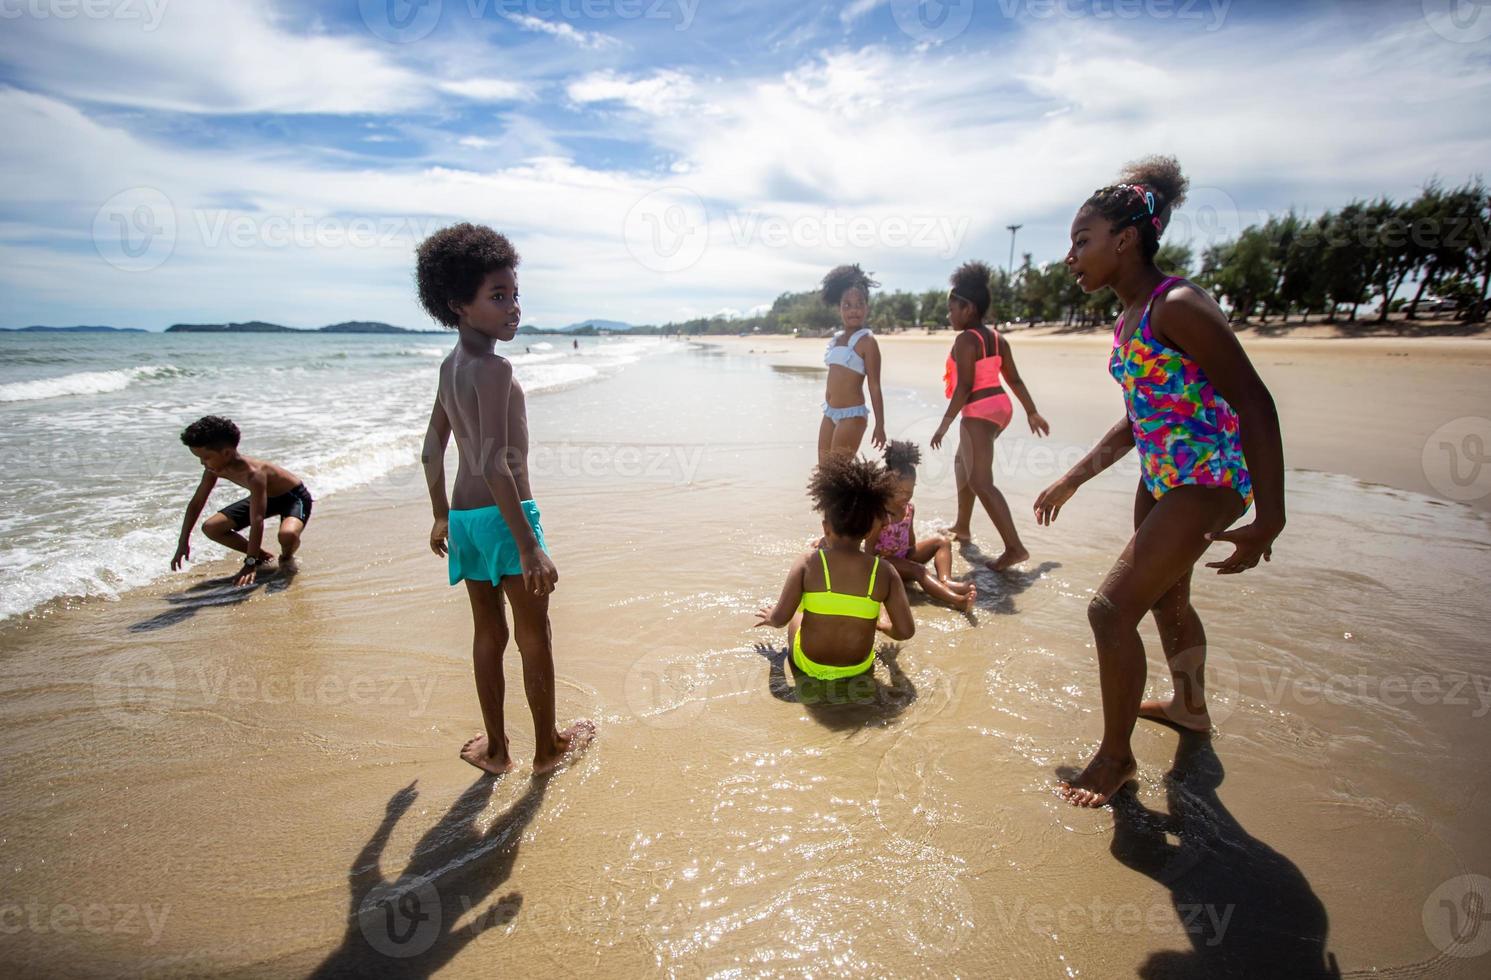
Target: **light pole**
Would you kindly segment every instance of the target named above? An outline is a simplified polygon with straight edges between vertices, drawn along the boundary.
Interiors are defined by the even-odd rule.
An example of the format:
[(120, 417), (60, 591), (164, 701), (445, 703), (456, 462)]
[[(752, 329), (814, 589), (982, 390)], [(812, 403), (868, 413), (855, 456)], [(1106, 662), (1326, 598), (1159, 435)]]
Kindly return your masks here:
[(1013, 259), (1015, 247), (1015, 236), (1017, 231), (1024, 226), (1021, 224), (1013, 224), (1006, 227), (1011, 232), (1011, 240), (1008, 271), (1009, 280), (1011, 284), (1013, 280)]

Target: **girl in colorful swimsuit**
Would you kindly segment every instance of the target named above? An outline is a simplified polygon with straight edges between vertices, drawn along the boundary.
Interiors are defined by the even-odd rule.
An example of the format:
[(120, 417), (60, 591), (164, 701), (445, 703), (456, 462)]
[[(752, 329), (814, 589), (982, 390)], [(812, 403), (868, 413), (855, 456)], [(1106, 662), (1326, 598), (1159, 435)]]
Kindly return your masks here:
[(865, 547), (878, 537), (897, 486), (889, 471), (860, 457), (832, 452), (814, 471), (807, 489), (816, 509), (823, 514), (824, 545), (794, 561), (775, 607), (761, 608), (755, 626), (786, 627), (794, 674), (820, 681), (835, 681), (869, 674), (874, 668), (874, 641), (877, 630), (896, 640), (909, 640), (916, 629), (903, 583), (888, 564)]
[(1049, 425), (1038, 411), (1016, 367), (1008, 340), (982, 323), (991, 303), (989, 266), (979, 262), (967, 262), (951, 275), (948, 309), (951, 326), (959, 332), (947, 360), (944, 378), (949, 403), (941, 424), (929, 443), (937, 450), (952, 423), (962, 413), (955, 467), (958, 503), (957, 521), (949, 530), (956, 541), (969, 541), (974, 499), (979, 499), (1003, 541), (1004, 553), (985, 564), (993, 571), (1004, 571), (1030, 558), (1019, 536), (1007, 501), (993, 481), (994, 441), (1008, 427), (1014, 407), (1000, 376), (1020, 401), (1032, 432), (1041, 437), (1049, 433)]
[(880, 380), (881, 356), (877, 341), (867, 326), (870, 289), (877, 285), (858, 265), (844, 265), (829, 271), (822, 283), (822, 299), (826, 305), (837, 308), (844, 329), (830, 339), (824, 358), (828, 371), (823, 411), (818, 440), (818, 459), (821, 464), (830, 452), (858, 453), (869, 422), (864, 389), (867, 381), (875, 418), (872, 443), (878, 450), (886, 443), (884, 411)]
[[(938, 534), (918, 539), (914, 525), (915, 509), (911, 499), (916, 487), (916, 468), (922, 458), (919, 448), (910, 441), (895, 440), (889, 443), (885, 452), (885, 465), (896, 480), (897, 490), (891, 501), (889, 522), (881, 531), (876, 544), (876, 552), (898, 572), (904, 582), (916, 582), (929, 597), (964, 612), (971, 611), (977, 598), (976, 588), (972, 583), (955, 581), (951, 577), (952, 547), (949, 538)], [(928, 561), (933, 563), (933, 571), (927, 568)]]
[[(1109, 367), (1123, 394), (1127, 412), (1089, 454), (1036, 499), (1035, 512), (1039, 524), (1050, 524), (1079, 487), (1136, 447), (1142, 476), (1135, 497), (1132, 536), (1088, 608), (1096, 643), (1103, 705), (1103, 737), (1095, 755), (1079, 775), (1061, 784), (1061, 795), (1073, 805), (1103, 806), (1137, 771), (1129, 740), (1138, 716), (1203, 733), (1211, 728), (1204, 695), (1206, 635), (1190, 596), (1193, 567), (1214, 541), (1233, 543), (1232, 555), (1206, 565), (1222, 574), (1240, 573), (1270, 558), (1271, 546), (1285, 526), (1283, 451), (1275, 404), (1216, 303), (1196, 285), (1165, 275), (1154, 262), (1170, 211), (1183, 201), (1187, 185), (1174, 158), (1152, 157), (1130, 166), (1117, 184), (1098, 189), (1077, 212), (1065, 261), (1085, 293), (1111, 287), (1124, 307), (1115, 329)], [(1171, 700), (1141, 703), (1146, 673), (1145, 652), (1137, 626), (1152, 611), (1175, 688)], [(1229, 531), (1251, 503), (1255, 506), (1254, 522)]]

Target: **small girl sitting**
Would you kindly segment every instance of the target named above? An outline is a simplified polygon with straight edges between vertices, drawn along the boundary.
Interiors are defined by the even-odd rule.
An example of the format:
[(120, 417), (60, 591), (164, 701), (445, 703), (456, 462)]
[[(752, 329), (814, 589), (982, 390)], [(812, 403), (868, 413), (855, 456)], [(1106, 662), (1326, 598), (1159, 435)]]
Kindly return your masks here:
[[(916, 467), (922, 458), (919, 448), (911, 441), (895, 440), (885, 449), (885, 466), (895, 479), (897, 488), (890, 505), (889, 521), (878, 538), (876, 552), (888, 560), (905, 582), (917, 582), (928, 596), (963, 612), (972, 611), (977, 595), (976, 587), (971, 583), (951, 580), (951, 540), (940, 534), (917, 540), (914, 528), (914, 506), (911, 501), (916, 486)], [(926, 567), (929, 560), (934, 564), (935, 574)]]

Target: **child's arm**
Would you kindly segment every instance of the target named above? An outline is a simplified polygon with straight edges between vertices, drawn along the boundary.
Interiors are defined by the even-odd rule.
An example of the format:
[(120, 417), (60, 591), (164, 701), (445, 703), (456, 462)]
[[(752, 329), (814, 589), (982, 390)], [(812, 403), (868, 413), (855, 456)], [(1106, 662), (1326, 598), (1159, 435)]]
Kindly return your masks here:
[[(267, 493), (268, 477), (266, 468), (257, 466), (251, 470), (247, 486), (250, 492), (250, 518), (248, 542), (244, 565), (235, 583), (240, 586), (251, 585), (255, 582), (257, 571), (257, 558), (262, 549), (264, 522), (267, 509)], [(254, 558), (255, 564), (248, 564), (248, 558)]]
[(523, 511), (515, 477), (512, 471), (508, 441), (509, 424), (508, 413), (512, 388), (512, 366), (506, 359), (494, 357), (478, 364), (477, 378), (478, 430), (476, 435), (482, 475), (518, 548), (525, 589), (536, 595), (546, 595), (555, 588), (558, 578), (557, 568), (541, 548)]
[(872, 435), (872, 445), (878, 449), (883, 449), (886, 443), (886, 433), (882, 391), (880, 378), (881, 366), (881, 353), (874, 335), (864, 337), (861, 343), (867, 345), (862, 356), (866, 367), (866, 379), (868, 383), (870, 401), (876, 420)]
[(890, 588), (884, 604), (884, 610), (889, 621), (878, 623), (877, 628), (893, 640), (902, 641), (911, 639), (915, 632), (915, 622), (903, 582), (898, 574), (887, 576), (890, 582)]
[(1155, 310), (1151, 326), (1171, 347), (1178, 347), (1196, 361), (1216, 389), (1237, 413), (1243, 453), (1254, 487), (1255, 518), (1251, 525), (1207, 536), (1211, 540), (1233, 542), (1236, 550), (1225, 560), (1206, 564), (1221, 574), (1239, 573), (1271, 559), (1271, 545), (1285, 527), (1285, 482), (1281, 432), (1276, 407), (1270, 394), (1224, 316), (1211, 297), (1184, 286), (1173, 290)]
[(204, 470), (202, 477), (196, 490), (187, 506), (177, 547), (170, 566), (172, 571), (178, 570), (184, 560), (190, 560), (190, 550), (189, 543), (191, 532), (206, 503), (217, 480), (216, 476), (209, 471)]
[(808, 557), (805, 555), (796, 560), (788, 574), (778, 601), (774, 607), (762, 607), (757, 614), (757, 621), (753, 627), (769, 626), (773, 628), (784, 628), (796, 613), (800, 605), (804, 588), (804, 574)]
[(447, 553), (449, 503), (446, 488), (445, 453), (451, 432), (450, 420), (437, 395), (428, 424), (421, 455), (434, 517), (434, 524), (430, 534), (429, 542), (433, 552), (443, 558)]
[(1073, 496), (1080, 486), (1112, 465), (1135, 445), (1130, 420), (1126, 416), (1111, 427), (1099, 443), (1063, 476), (1040, 494), (1034, 504), (1035, 516), (1038, 524), (1049, 525), (1054, 522), (1062, 505)]
[(1013, 358), (1012, 351), (1008, 342), (1001, 333), (999, 340), (1001, 359), (1001, 372), (1009, 388), (1016, 395), (1027, 415), (1028, 422), (1032, 432), (1040, 436), (1049, 435), (1050, 426), (1037, 410), (1027, 387), (1021, 378)]
[(972, 392), (975, 364), (972, 341), (967, 331), (963, 331), (955, 340), (953, 346), (953, 358), (956, 365), (958, 381), (950, 400), (942, 422), (930, 441), (931, 448), (935, 450), (940, 448), (942, 440), (964, 406)]

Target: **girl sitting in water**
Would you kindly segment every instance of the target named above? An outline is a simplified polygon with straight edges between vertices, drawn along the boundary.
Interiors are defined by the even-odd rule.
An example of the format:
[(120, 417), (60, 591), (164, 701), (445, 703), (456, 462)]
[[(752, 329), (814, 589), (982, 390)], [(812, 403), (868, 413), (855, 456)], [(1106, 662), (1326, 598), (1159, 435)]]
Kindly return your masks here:
[(929, 443), (937, 450), (954, 419), (961, 413), (959, 442), (955, 462), (958, 503), (958, 517), (950, 531), (957, 541), (969, 541), (974, 498), (980, 500), (1003, 541), (1004, 553), (985, 564), (993, 571), (1004, 571), (1028, 559), (1029, 554), (1019, 537), (1006, 499), (993, 482), (994, 440), (1009, 427), (1014, 408), (1000, 375), (1021, 402), (1032, 432), (1042, 437), (1051, 431), (1018, 373), (1008, 340), (982, 323), (991, 303), (989, 267), (981, 262), (967, 262), (952, 274), (948, 302), (949, 322), (958, 333), (948, 357), (944, 379), (949, 402), (943, 421)]
[[(1075, 214), (1066, 264), (1085, 294), (1111, 287), (1124, 308), (1115, 327), (1108, 369), (1123, 392), (1127, 411), (1084, 459), (1039, 495), (1034, 505), (1038, 524), (1049, 525), (1080, 486), (1137, 448), (1141, 475), (1133, 506), (1133, 534), (1087, 609), (1097, 651), (1104, 722), (1101, 742), (1085, 770), (1060, 786), (1065, 800), (1079, 806), (1103, 806), (1137, 771), (1130, 740), (1138, 716), (1202, 733), (1211, 730), (1204, 691), (1207, 636), (1190, 598), (1193, 567), (1214, 541), (1232, 542), (1236, 549), (1225, 559), (1207, 564), (1222, 574), (1241, 573), (1270, 558), (1272, 544), (1285, 527), (1284, 463), (1276, 405), (1218, 306), (1203, 289), (1160, 271), (1154, 260), (1171, 210), (1183, 201), (1188, 185), (1173, 157), (1152, 157), (1128, 167), (1118, 182), (1095, 191)], [(1138, 624), (1152, 612), (1175, 689), (1171, 700), (1142, 703), (1147, 663)], [(1253, 523), (1228, 531), (1251, 503), (1256, 507)]]
[(880, 351), (877, 342), (867, 325), (870, 289), (877, 285), (858, 265), (843, 265), (830, 271), (822, 281), (822, 297), (825, 304), (838, 309), (843, 329), (831, 338), (823, 361), (828, 367), (825, 397), (818, 441), (818, 459), (821, 464), (831, 451), (853, 454), (858, 452), (868, 425), (868, 410), (865, 404), (864, 387), (867, 380), (876, 421), (871, 443), (878, 449), (886, 443), (884, 411), (880, 380)]
[[(951, 580), (951, 541), (940, 534), (918, 540), (914, 526), (914, 505), (911, 500), (916, 486), (916, 468), (922, 457), (919, 448), (912, 442), (899, 440), (890, 442), (885, 452), (885, 465), (896, 480), (897, 489), (892, 498), (889, 512), (891, 523), (886, 524), (877, 539), (876, 552), (888, 561), (905, 582), (917, 582), (928, 596), (963, 612), (971, 611), (977, 596), (976, 587), (971, 583)], [(929, 561), (933, 563), (935, 574), (926, 567)]]
[(866, 675), (873, 671), (876, 629), (897, 641), (912, 638), (915, 626), (903, 583), (885, 561), (865, 549), (866, 543), (878, 535), (885, 522), (886, 511), (898, 487), (888, 471), (860, 457), (832, 452), (814, 471), (807, 489), (817, 511), (823, 513), (824, 546), (794, 561), (775, 608), (761, 608), (755, 626), (787, 627), (794, 675), (826, 682)]

